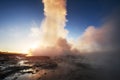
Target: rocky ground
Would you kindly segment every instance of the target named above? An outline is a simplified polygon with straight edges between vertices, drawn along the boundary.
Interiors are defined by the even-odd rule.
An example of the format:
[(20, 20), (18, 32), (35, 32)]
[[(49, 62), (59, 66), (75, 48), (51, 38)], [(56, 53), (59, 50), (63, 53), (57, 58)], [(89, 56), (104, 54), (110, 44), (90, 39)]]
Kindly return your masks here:
[(93, 67), (93, 66), (86, 62), (83, 60), (85, 59), (80, 56), (70, 56), (72, 55), (50, 58), (52, 57), (44, 56), (35, 56), (27, 57), (24, 55), (0, 55), (0, 80), (100, 80), (98, 79), (102, 80), (100, 78), (99, 72), (100, 74), (100, 70)]

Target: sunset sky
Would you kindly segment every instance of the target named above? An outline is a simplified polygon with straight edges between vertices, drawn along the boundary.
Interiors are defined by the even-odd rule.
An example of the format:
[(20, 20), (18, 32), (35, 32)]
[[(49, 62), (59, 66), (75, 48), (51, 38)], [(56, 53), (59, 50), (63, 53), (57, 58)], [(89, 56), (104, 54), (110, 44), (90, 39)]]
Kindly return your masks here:
[[(36, 47), (36, 45), (39, 41), (38, 37), (36, 37), (40, 35), (33, 36), (32, 31), (34, 31), (36, 32), (35, 28), (39, 28), (42, 20), (44, 17), (43, 7), (42, 0), (0, 0), (0, 50), (3, 51), (10, 51), (21, 52), (25, 52), (25, 50), (27, 50), (33, 47)], [(69, 33), (67, 38), (69, 39), (74, 38), (72, 39), (77, 39), (85, 30), (88, 26), (94, 26), (97, 28), (101, 27), (104, 23), (104, 22), (109, 15), (113, 14), (113, 12), (118, 11), (120, 8), (120, 1), (118, 0), (67, 0), (67, 20), (66, 27), (65, 27), (69, 32)], [(32, 29), (34, 26), (34, 30)]]

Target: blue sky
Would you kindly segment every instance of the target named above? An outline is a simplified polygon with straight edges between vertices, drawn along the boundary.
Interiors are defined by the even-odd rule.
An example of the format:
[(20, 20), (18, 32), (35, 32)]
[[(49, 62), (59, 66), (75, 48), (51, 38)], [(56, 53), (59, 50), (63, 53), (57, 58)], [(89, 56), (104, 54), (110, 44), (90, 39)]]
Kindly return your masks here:
[[(29, 35), (30, 35), (30, 28), (34, 26), (39, 27), (39, 26), (41, 22), (44, 17), (43, 11), (43, 7), (42, 0), (0, 0), (0, 50), (7, 51), (20, 51), (22, 48), (29, 46), (28, 44), (35, 41), (35, 37), (33, 40)], [(104, 19), (109, 15), (115, 10), (120, 7), (120, 3), (119, 0), (67, 0), (67, 19), (68, 21), (65, 28), (69, 30), (69, 34), (68, 37), (71, 37), (76, 38), (84, 32), (84, 31), (87, 27), (93, 25), (91, 26), (99, 27), (104, 23)], [(35, 22), (35, 26), (34, 24)], [(24, 47), (23, 46), (24, 44)]]

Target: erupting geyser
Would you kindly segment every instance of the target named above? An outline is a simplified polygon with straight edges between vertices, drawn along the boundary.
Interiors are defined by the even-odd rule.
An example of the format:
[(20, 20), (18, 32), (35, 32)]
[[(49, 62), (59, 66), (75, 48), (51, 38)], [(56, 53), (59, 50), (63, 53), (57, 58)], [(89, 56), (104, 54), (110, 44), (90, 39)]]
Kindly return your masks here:
[(64, 53), (62, 52), (66, 52), (66, 53), (71, 49), (69, 44), (67, 43), (66, 38), (68, 32), (65, 28), (65, 24), (67, 20), (66, 17), (67, 14), (65, 13), (67, 12), (66, 9), (66, 0), (44, 0), (42, 1), (44, 5), (44, 13), (45, 17), (43, 21), (42, 22), (40, 29), (41, 36), (40, 47), (33, 51), (32, 53), (34, 53), (31, 55), (54, 55), (52, 54), (56, 55)]
[(65, 28), (66, 18), (66, 0), (44, 0), (42, 1), (44, 4), (44, 13), (45, 17), (42, 23), (40, 28), (42, 35), (42, 42), (40, 42), (44, 44), (43, 45), (47, 47), (50, 46), (55, 46), (55, 45), (59, 38), (65, 38), (67, 34), (67, 30), (65, 30), (64, 26)]

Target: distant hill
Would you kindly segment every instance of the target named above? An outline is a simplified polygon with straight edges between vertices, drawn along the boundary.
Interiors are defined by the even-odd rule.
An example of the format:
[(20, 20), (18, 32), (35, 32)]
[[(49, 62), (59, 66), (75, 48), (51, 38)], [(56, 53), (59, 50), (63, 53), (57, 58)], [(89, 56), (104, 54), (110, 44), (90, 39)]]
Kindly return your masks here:
[(10, 52), (4, 52), (0, 51), (0, 56), (26, 56), (27, 54), (20, 53)]

